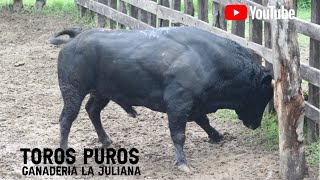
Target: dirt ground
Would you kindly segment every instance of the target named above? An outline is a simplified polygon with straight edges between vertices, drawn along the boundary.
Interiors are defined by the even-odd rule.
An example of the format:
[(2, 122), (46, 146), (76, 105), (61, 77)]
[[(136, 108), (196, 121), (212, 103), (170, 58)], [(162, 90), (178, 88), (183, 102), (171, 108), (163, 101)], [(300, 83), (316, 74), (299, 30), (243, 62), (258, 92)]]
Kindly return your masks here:
[[(63, 105), (58, 85), (56, 67), (59, 48), (48, 44), (47, 42), (54, 32), (66, 27), (72, 27), (76, 25), (65, 19), (25, 14), (12, 14), (2, 10), (0, 14), (0, 137), (0, 179), (10, 179), (25, 178), (21, 172), (23, 160), (20, 148), (57, 148), (59, 143), (59, 129), (58, 118)], [(110, 179), (140, 179), (144, 178), (155, 179), (228, 179), (244, 180), (259, 179), (279, 179), (279, 171), (278, 152), (265, 151), (260, 145), (253, 146), (247, 143), (251, 131), (244, 128), (241, 122), (228, 121), (223, 119), (219, 119), (213, 114), (209, 115), (211, 124), (221, 132), (230, 134), (230, 138), (223, 144), (209, 144), (207, 136), (195, 123), (188, 123), (187, 128), (187, 139), (185, 145), (185, 151), (189, 164), (193, 170), (191, 174), (181, 173), (174, 165), (174, 149), (169, 134), (166, 114), (154, 112), (144, 108), (136, 108), (140, 115), (136, 118), (129, 117), (118, 105), (111, 103), (102, 111), (102, 118), (103, 124), (109, 134), (114, 141), (113, 147), (136, 148), (140, 151), (139, 155), (140, 159), (138, 165), (141, 171), (141, 176), (109, 176)], [(81, 112), (72, 127), (68, 144), (78, 152), (85, 148), (96, 148), (100, 145), (92, 125), (82, 105)], [(29, 179), (85, 179), (90, 177), (78, 175), (71, 177), (30, 176)], [(309, 173), (306, 179), (316, 179), (314, 170)], [(104, 179), (107, 177), (93, 176), (97, 179)], [(76, 162), (75, 166), (82, 166), (81, 162)], [(96, 163), (90, 162), (89, 165), (96, 167)]]

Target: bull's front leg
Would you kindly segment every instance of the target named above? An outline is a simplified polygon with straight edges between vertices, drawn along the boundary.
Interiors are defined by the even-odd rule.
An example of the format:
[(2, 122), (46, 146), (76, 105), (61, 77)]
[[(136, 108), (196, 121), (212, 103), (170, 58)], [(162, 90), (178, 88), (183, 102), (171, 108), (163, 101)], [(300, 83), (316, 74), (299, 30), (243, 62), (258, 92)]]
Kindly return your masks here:
[(187, 162), (184, 153), (183, 148), (185, 141), (185, 132), (186, 124), (185, 120), (183, 120), (177, 117), (173, 117), (169, 115), (169, 127), (172, 141), (173, 141), (175, 149), (175, 159), (176, 159), (175, 163), (181, 171), (190, 172), (190, 170), (187, 164)]
[(179, 169), (186, 172), (190, 172), (190, 168), (188, 167), (186, 159), (184, 153), (183, 148), (185, 141), (185, 132), (188, 115), (192, 107), (192, 97), (191, 93), (185, 91), (185, 89), (178, 85), (172, 85), (167, 88), (164, 97), (165, 101), (167, 104), (167, 112), (168, 116), (170, 133), (175, 149), (175, 157), (176, 161), (175, 163)]
[(210, 125), (208, 117), (205, 115), (201, 115), (196, 118), (195, 117), (195, 122), (207, 133), (210, 140), (209, 142), (212, 143), (217, 143), (224, 139), (222, 138), (225, 137)]

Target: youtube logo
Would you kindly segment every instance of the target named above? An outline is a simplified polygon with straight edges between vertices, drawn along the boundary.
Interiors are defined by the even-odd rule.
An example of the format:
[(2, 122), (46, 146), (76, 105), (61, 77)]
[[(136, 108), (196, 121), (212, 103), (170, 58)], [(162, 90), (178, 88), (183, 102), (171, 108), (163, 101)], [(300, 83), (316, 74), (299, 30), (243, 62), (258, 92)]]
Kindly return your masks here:
[(232, 4), (233, 5), (229, 5), (225, 6), (225, 18), (228, 20), (246, 20), (247, 16), (247, 9), (246, 5)]

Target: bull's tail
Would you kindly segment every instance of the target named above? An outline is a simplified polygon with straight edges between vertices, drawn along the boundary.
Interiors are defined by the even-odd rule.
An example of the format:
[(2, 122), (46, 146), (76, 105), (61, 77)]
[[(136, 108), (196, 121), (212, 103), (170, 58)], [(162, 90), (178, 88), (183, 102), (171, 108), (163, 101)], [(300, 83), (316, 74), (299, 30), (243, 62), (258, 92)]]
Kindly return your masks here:
[[(81, 28), (67, 28), (69, 29), (65, 29), (60, 31), (55, 34), (53, 38), (49, 40), (49, 43), (54, 45), (58, 45), (65, 44), (69, 42), (73, 39), (79, 34), (83, 31), (82, 30)], [(68, 35), (69, 37), (69, 39), (63, 39), (57, 38), (62, 35)]]

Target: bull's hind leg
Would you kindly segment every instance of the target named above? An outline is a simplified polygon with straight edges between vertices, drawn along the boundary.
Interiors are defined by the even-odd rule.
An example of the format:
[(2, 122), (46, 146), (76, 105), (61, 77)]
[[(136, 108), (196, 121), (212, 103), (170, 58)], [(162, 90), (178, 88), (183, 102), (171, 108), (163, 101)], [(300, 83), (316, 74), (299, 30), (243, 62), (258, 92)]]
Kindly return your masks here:
[(205, 131), (208, 135), (210, 140), (209, 142), (211, 143), (215, 143), (219, 142), (223, 139), (223, 135), (220, 133), (210, 125), (208, 117), (205, 115), (200, 115), (202, 116), (198, 116), (195, 120), (195, 121), (201, 128), (205, 130)]
[(84, 99), (84, 96), (82, 96), (72, 87), (68, 88), (64, 86), (60, 86), (64, 104), (62, 112), (60, 116), (60, 147), (65, 150), (68, 148), (68, 139), (71, 127), (73, 122), (76, 118), (79, 112), (82, 100)]
[(98, 136), (100, 142), (102, 143), (103, 147), (107, 147), (111, 145), (112, 141), (105, 131), (103, 127), (101, 122), (101, 118), (100, 114), (102, 109), (108, 104), (110, 100), (107, 98), (94, 94), (90, 94), (90, 98), (87, 103), (85, 108), (93, 124)]

